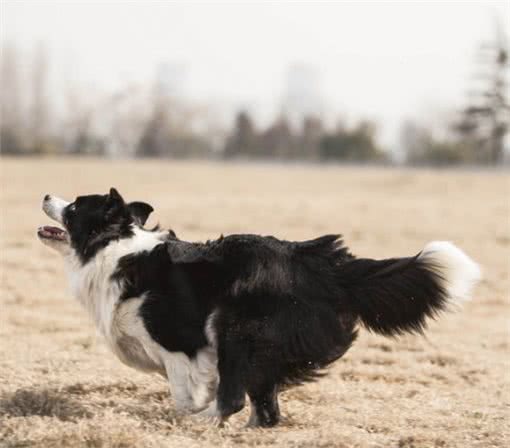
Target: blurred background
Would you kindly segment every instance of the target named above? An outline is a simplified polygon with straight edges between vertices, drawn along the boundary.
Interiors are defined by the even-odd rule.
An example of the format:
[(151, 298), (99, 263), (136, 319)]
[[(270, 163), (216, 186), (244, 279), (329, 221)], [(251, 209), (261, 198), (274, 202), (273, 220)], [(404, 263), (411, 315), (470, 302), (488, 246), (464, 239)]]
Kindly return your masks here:
[[(309, 2), (29, 1), (0, 0), (1, 74), (0, 239), (0, 442), (1, 447), (170, 447), (350, 447), (453, 448), (510, 446), (510, 331), (510, 226), (509, 51), (510, 7), (508, 1)], [(218, 432), (176, 414), (164, 381), (123, 366), (109, 351), (79, 303), (70, 297), (61, 256), (37, 241), (36, 228), (49, 222), (40, 207), (46, 192), (71, 200), (78, 195), (107, 192), (113, 185), (129, 200), (149, 201), (155, 208), (147, 227), (160, 223), (184, 240), (203, 241), (234, 233), (270, 234), (288, 240), (303, 240), (341, 232), (353, 253), (360, 257), (385, 258), (418, 254), (428, 240), (452, 240), (483, 267), (484, 279), (462, 313), (451, 313), (432, 324), (426, 338), (411, 334), (389, 342), (363, 331), (355, 346), (321, 381), (285, 392), (281, 405), (287, 421), (275, 431), (240, 430), (248, 418), (248, 408)]]
[(114, 158), (148, 157), (281, 160), (424, 165), (500, 165), (509, 163), (509, 47), (510, 11), (509, 2), (333, 2), (329, 3), (249, 2), (65, 2), (4, 0), (1, 4), (1, 82), (2, 94), (1, 153), (16, 155), (43, 154), (90, 155)]

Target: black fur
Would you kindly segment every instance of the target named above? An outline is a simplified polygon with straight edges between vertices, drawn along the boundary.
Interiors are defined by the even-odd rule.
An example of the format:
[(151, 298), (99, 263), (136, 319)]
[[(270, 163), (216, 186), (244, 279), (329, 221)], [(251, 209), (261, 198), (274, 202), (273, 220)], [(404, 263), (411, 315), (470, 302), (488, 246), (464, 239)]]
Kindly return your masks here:
[(418, 255), (413, 257), (383, 260), (357, 259), (345, 264), (342, 268), (342, 277), (338, 280), (347, 301), (357, 313), (365, 327), (377, 333), (388, 336), (398, 335), (407, 332), (422, 333), (426, 326), (426, 318), (436, 318), (438, 312), (446, 308), (448, 296), (443, 287), (442, 277), (435, 267), (419, 259)]
[(128, 204), (127, 205), (131, 215), (140, 226), (144, 226), (149, 216), (152, 212), (154, 210), (152, 206), (144, 202), (136, 201)]
[(127, 205), (115, 188), (111, 188), (109, 194), (103, 195), (96, 195), (80, 196), (65, 208), (63, 214), (63, 220), (71, 240), (71, 244), (75, 249), (83, 263), (88, 262), (101, 249), (105, 247), (112, 241), (133, 236), (132, 224), (136, 223), (142, 226), (153, 209), (151, 205), (141, 202), (134, 202)]
[(192, 357), (197, 350), (205, 346), (207, 342), (204, 332), (205, 321), (212, 310), (216, 280), (212, 276), (214, 268), (202, 269), (199, 264), (185, 262), (189, 252), (196, 251), (196, 245), (175, 240), (171, 240), (157, 246), (151, 251), (124, 257), (120, 260), (114, 279), (123, 282), (124, 288), (121, 300), (147, 295), (141, 309), (141, 313), (148, 331), (155, 340), (169, 351), (181, 351)]
[(205, 319), (214, 311), (213, 327), (217, 338), (219, 382), (217, 397), (222, 415), (227, 416), (238, 411), (244, 406), (246, 393), (254, 404), (258, 425), (273, 426), (279, 419), (277, 395), (282, 388), (313, 379), (321, 374), (321, 370), (344, 354), (356, 338), (356, 322), (360, 321), (371, 330), (387, 335), (395, 335), (407, 331), (421, 331), (425, 326), (425, 318), (434, 316), (445, 307), (446, 294), (441, 287), (441, 279), (435, 271), (416, 257), (378, 261), (354, 258), (348, 251), (338, 236), (330, 235), (306, 242), (291, 242), (253, 235), (231, 235), (205, 244), (171, 240), (161, 244), (149, 252), (127, 256), (119, 264), (115, 279), (124, 285), (124, 299), (147, 295), (141, 311), (148, 331), (153, 338), (169, 350), (182, 351), (192, 356), (207, 343), (204, 332)]

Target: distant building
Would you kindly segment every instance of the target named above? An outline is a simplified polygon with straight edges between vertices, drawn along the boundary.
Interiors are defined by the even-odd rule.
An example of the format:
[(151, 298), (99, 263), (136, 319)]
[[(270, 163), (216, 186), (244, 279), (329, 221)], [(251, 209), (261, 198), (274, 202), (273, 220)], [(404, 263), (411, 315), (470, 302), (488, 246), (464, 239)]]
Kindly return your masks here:
[(178, 99), (182, 99), (187, 96), (188, 73), (187, 65), (175, 62), (164, 62), (159, 65), (156, 72), (156, 87), (158, 94), (165, 96), (167, 98)]
[(304, 64), (295, 64), (290, 67), (288, 71), (282, 104), (282, 113), (289, 121), (292, 127), (296, 128), (300, 128), (307, 117), (320, 117), (323, 113), (323, 104), (320, 92), (319, 81), (319, 75), (317, 71), (313, 66)]

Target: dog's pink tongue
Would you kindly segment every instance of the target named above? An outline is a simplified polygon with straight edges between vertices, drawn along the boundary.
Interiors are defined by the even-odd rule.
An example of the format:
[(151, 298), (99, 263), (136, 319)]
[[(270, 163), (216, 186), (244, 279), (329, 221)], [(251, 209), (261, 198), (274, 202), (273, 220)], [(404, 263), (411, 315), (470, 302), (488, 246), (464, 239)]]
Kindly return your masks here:
[(57, 227), (49, 226), (43, 226), (38, 229), (38, 234), (42, 237), (54, 239), (63, 240), (65, 239), (66, 232), (64, 230)]
[(58, 234), (63, 233), (63, 230), (57, 227), (51, 226), (44, 226), (40, 229), (43, 231), (50, 234)]

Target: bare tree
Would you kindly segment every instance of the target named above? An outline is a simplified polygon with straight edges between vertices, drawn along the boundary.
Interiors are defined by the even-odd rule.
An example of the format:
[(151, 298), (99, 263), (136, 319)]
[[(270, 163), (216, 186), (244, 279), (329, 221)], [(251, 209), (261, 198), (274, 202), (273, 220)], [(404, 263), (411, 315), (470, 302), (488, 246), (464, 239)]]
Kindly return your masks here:
[(139, 142), (136, 151), (136, 155), (143, 157), (157, 157), (163, 155), (164, 148), (168, 139), (166, 127), (167, 116), (164, 109), (160, 108), (155, 108), (151, 117), (146, 124), (146, 125)]
[(90, 129), (92, 120), (92, 107), (86, 104), (83, 97), (80, 93), (80, 89), (75, 86), (68, 86), (66, 92), (66, 118), (63, 127), (60, 132), (60, 136), (64, 146), (70, 154), (82, 154), (88, 152), (91, 144), (91, 133)]
[(322, 122), (319, 118), (311, 116), (306, 116), (303, 121), (302, 132), (300, 138), (300, 145), (301, 153), (299, 156), (306, 159), (318, 159), (320, 150), (320, 141), (324, 131)]
[(246, 156), (253, 156), (256, 149), (256, 131), (253, 122), (249, 113), (245, 111), (242, 111), (237, 114), (235, 121), (234, 128), (226, 143), (224, 153), (225, 157)]
[(47, 48), (40, 42), (35, 50), (31, 73), (31, 99), (29, 119), (30, 129), (30, 136), (32, 151), (37, 152), (44, 152), (46, 149), (48, 133), (48, 128), (50, 123), (49, 114), (48, 91), (48, 74), (49, 62)]
[(269, 157), (282, 158), (282, 159), (295, 157), (295, 144), (289, 122), (285, 116), (281, 115), (261, 136), (261, 145), (264, 149), (264, 151)]
[(321, 158), (326, 160), (331, 159), (354, 162), (361, 162), (374, 161), (381, 162), (386, 161), (387, 156), (377, 143), (376, 134), (377, 129), (376, 124), (370, 121), (361, 121), (351, 128), (348, 128), (341, 124), (337, 128), (335, 132), (324, 134), (321, 140), (320, 147)]
[(6, 43), (2, 45), (1, 58), (1, 127), (0, 131), (1, 147), (1, 152), (17, 154), (23, 151), (22, 134), (22, 101), (20, 88), (21, 82), (19, 68), (19, 56), (17, 48), (11, 43)]
[(481, 46), (479, 53), (479, 65), (476, 80), (481, 85), (472, 90), (468, 106), (462, 112), (460, 118), (454, 125), (454, 129), (465, 142), (467, 147), (472, 146), (479, 148), (478, 161), (496, 164), (502, 162), (504, 149), (504, 139), (509, 129), (510, 113), (510, 107), (508, 97), (508, 86), (509, 52), (508, 41), (500, 24), (496, 25), (496, 37), (494, 41)]

